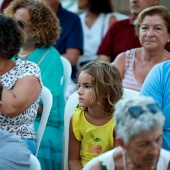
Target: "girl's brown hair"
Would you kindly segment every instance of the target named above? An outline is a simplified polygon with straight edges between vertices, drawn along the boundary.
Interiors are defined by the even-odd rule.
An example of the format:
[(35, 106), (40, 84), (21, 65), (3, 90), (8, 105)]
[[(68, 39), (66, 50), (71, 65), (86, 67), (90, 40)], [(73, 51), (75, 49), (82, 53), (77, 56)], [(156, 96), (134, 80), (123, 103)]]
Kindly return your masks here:
[(104, 100), (103, 98), (103, 102), (104, 112), (107, 114), (111, 114), (114, 112), (115, 108), (114, 106), (116, 102), (120, 99), (121, 99), (123, 93), (122, 82), (120, 74), (118, 70), (115, 66), (111, 65), (108, 63), (104, 62), (92, 61), (83, 66), (81, 70), (83, 72), (85, 72), (91, 75), (92, 77), (92, 87), (94, 88), (94, 92), (92, 98), (92, 100), (94, 100), (98, 101), (99, 98), (101, 98), (101, 96), (105, 96)]

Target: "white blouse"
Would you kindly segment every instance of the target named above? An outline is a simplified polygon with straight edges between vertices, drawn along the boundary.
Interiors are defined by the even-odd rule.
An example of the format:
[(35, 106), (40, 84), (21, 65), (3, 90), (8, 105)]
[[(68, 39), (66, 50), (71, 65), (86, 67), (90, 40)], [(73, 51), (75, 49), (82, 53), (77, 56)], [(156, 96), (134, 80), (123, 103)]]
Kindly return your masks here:
[(84, 62), (92, 61), (97, 59), (97, 51), (102, 40), (102, 39), (109, 27), (109, 23), (111, 16), (117, 17), (115, 18), (118, 20), (120, 20), (129, 18), (128, 16), (118, 13), (111, 13), (107, 14), (101, 13), (98, 17), (94, 23), (91, 27), (92, 28), (88, 28), (85, 22), (85, 20), (87, 13), (85, 12), (80, 15), (80, 16), (83, 32), (84, 37), (84, 42), (83, 55), (80, 56), (79, 61), (80, 64)]

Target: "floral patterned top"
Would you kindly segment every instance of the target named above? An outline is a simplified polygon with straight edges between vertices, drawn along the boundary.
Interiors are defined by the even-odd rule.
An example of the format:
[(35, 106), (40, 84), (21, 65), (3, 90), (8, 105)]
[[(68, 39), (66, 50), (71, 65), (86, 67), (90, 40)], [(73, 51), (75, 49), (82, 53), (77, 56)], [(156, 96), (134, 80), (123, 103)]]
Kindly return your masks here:
[[(37, 114), (37, 110), (38, 110), (40, 95), (29, 108), (19, 115), (14, 117), (11, 117), (0, 114), (0, 128), (11, 133), (21, 136), (21, 138), (25, 138), (32, 139), (35, 137), (34, 134), (34, 127), (33, 123), (35, 118)], [(27, 61), (16, 60), (15, 63), (16, 61), (15, 67), (8, 72), (0, 76), (0, 80), (4, 87), (5, 86), (8, 90), (12, 90), (18, 80), (26, 76), (34, 76), (38, 78), (42, 87), (41, 75), (39, 67), (35, 64), (31, 62)]]

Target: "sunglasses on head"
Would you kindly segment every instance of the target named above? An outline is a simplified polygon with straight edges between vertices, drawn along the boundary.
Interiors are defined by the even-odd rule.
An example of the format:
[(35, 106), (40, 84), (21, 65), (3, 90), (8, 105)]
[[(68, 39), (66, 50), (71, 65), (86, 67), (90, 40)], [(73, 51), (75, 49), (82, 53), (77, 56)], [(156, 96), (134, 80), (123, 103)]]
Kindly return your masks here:
[(21, 21), (17, 21), (18, 24), (21, 29), (24, 29), (26, 25), (24, 25), (26, 24)]
[(132, 116), (136, 118), (143, 114), (145, 112), (147, 111), (142, 108), (145, 107), (146, 107), (149, 112), (153, 114), (157, 113), (157, 112), (161, 111), (160, 107), (156, 104), (149, 104), (145, 106), (135, 106), (128, 109), (128, 111)]

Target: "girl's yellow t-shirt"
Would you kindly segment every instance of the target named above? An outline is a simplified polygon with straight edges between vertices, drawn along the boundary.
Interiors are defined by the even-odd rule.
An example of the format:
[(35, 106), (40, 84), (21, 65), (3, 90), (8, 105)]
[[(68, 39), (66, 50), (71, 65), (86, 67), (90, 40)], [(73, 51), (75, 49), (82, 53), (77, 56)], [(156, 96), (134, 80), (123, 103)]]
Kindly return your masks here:
[(108, 122), (105, 124), (101, 126), (96, 126), (89, 123), (86, 119), (84, 114), (84, 110), (83, 110), (80, 108), (76, 108), (74, 115), (73, 113), (72, 121), (73, 131), (75, 136), (78, 141), (81, 141), (81, 150), (80, 148), (81, 162), (83, 168), (87, 162), (105, 152), (112, 149), (114, 145), (113, 131), (115, 126), (115, 121), (116, 120), (112, 119)]

